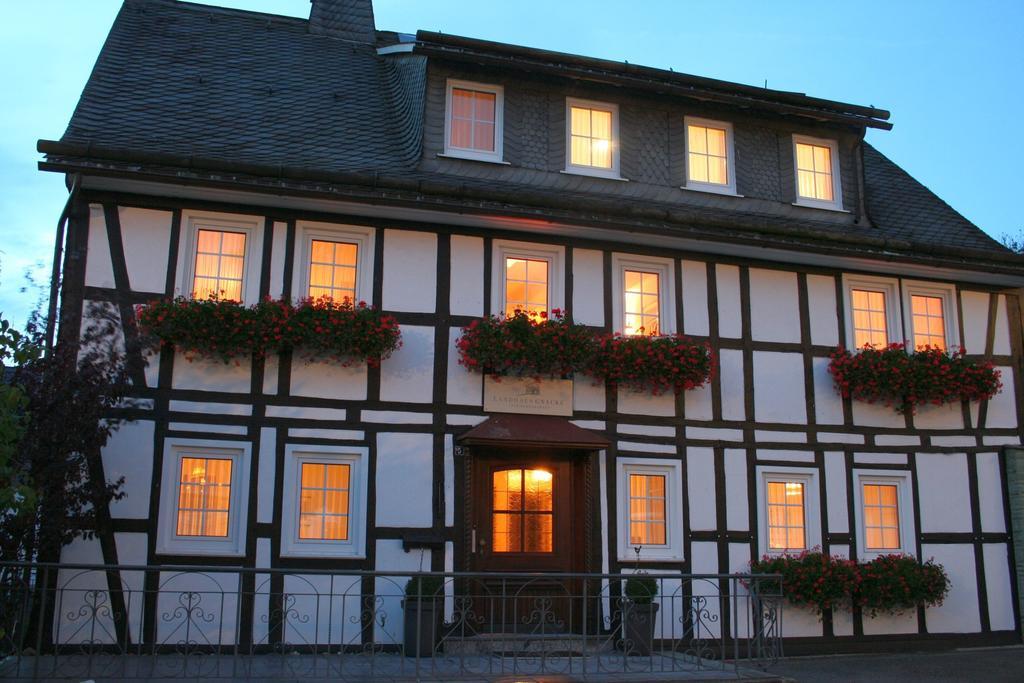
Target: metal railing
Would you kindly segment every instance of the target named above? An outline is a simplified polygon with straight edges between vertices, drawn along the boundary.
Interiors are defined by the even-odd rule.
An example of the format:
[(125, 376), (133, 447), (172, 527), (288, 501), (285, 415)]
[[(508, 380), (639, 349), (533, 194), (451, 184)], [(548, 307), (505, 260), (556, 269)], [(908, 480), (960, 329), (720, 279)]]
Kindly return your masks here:
[[(193, 566), (121, 566), (70, 564), (0, 564), (0, 677), (7, 679), (297, 678), (449, 680), (511, 675), (565, 675), (582, 678), (610, 674), (681, 673), (712, 669), (742, 674), (747, 666), (765, 666), (781, 656), (781, 582), (776, 575), (698, 575), (650, 572), (639, 582), (634, 574), (546, 574), (381, 572)], [(407, 594), (410, 576), (422, 581)]]

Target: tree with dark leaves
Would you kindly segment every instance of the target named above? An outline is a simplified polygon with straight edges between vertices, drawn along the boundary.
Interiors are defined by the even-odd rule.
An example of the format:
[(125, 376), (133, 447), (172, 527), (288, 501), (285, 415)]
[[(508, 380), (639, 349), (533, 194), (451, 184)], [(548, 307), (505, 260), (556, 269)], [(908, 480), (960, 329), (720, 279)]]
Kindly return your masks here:
[(1021, 229), (1015, 237), (1004, 233), (999, 240), (1005, 247), (1018, 254), (1024, 254), (1024, 229)]
[[(6, 334), (4, 347), (15, 362), (7, 390), (14, 397), (0, 405), (0, 449), (8, 461), (0, 468), (4, 498), (15, 502), (0, 510), (0, 561), (35, 563), (60, 561), (62, 548), (78, 538), (98, 538), (105, 552), (114, 550), (109, 503), (123, 497), (123, 478), (112, 482), (105, 479), (100, 453), (122, 421), (117, 414), (131, 405), (125, 355), (118, 318), (110, 307), (102, 305), (89, 307), (80, 339), (58, 344), (48, 355), (40, 354), (40, 327), (30, 322), (25, 335), (0, 325)], [(51, 570), (33, 571), (31, 564), (0, 571), (4, 595), (14, 595), (18, 586), (33, 593), (33, 598), (15, 615), (1, 606), (15, 622), (3, 618), (0, 629), (10, 636), (35, 633), (41, 628), (44, 643), (51, 642), (52, 616), (43, 612), (41, 605), (53, 600), (57, 574)], [(112, 608), (122, 603), (119, 585), (109, 577)], [(115, 617), (120, 632), (123, 619)]]

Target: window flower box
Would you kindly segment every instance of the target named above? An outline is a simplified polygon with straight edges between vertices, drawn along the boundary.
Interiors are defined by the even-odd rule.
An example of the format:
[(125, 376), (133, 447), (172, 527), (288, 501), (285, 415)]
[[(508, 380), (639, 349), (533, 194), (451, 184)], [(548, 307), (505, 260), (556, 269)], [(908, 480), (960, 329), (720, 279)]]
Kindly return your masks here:
[(912, 556), (900, 554), (881, 555), (867, 562), (858, 562), (845, 558), (826, 555), (816, 549), (796, 555), (765, 556), (751, 563), (751, 572), (757, 574), (781, 574), (782, 590), (787, 600), (794, 605), (808, 607), (819, 613), (838, 607), (859, 607), (873, 616), (883, 612), (896, 613), (914, 609), (920, 606), (940, 606), (949, 590), (950, 581), (943, 567), (932, 560), (921, 563)]
[(679, 392), (703, 386), (714, 376), (716, 361), (709, 345), (696, 343), (681, 335), (633, 336), (600, 334), (585, 325), (576, 324), (556, 308), (549, 317), (545, 312), (535, 317), (518, 310), (508, 319), (494, 316), (474, 321), (464, 329), (457, 343), (461, 364), (470, 370), (499, 376), (567, 377), (580, 373), (610, 384), (658, 394), (670, 391)]
[(716, 368), (716, 357), (708, 344), (696, 343), (682, 335), (649, 336), (645, 335), (628, 336), (615, 334), (603, 336), (599, 339), (594, 359), (587, 373), (612, 385), (626, 387), (639, 391), (649, 391), (656, 395), (672, 391), (676, 394), (703, 386), (713, 378)]
[(903, 343), (894, 343), (882, 348), (867, 347), (855, 352), (841, 346), (832, 351), (829, 371), (840, 394), (845, 398), (871, 403), (880, 403), (893, 408), (898, 412), (914, 414), (918, 406), (990, 399), (1001, 390), (1000, 371), (994, 368), (991, 362), (967, 359), (963, 349), (948, 352), (943, 349), (925, 346), (915, 352), (908, 351)]
[(595, 346), (595, 334), (590, 328), (574, 322), (556, 308), (549, 317), (546, 312), (534, 317), (518, 310), (509, 318), (493, 316), (474, 321), (463, 329), (457, 343), (460, 364), (471, 370), (499, 376), (505, 375), (535, 377), (567, 377), (579, 372), (586, 372), (592, 362)]
[(396, 319), (362, 302), (335, 302), (329, 298), (305, 299), (293, 304), (286, 300), (267, 299), (247, 308), (236, 301), (178, 298), (170, 301), (162, 300), (137, 308), (136, 314), (140, 331), (154, 345), (173, 346), (191, 359), (197, 357), (217, 358), (226, 362), (252, 355), (261, 357), (271, 353), (294, 350), (304, 357), (314, 358), (332, 357), (343, 365), (362, 362), (375, 366), (401, 346), (401, 333)]

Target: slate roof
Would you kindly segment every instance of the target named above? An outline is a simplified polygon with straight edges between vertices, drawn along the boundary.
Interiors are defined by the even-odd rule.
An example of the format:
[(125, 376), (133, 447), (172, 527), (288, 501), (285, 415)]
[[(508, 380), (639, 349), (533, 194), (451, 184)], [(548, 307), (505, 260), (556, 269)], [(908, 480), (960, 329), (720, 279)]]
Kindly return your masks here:
[(940, 244), (950, 247), (958, 247), (1005, 252), (1005, 247), (982, 231), (927, 188), (869, 144), (864, 143), (865, 193), (868, 213), (874, 222), (893, 236), (916, 244)]
[(384, 170), (407, 166), (420, 155), (394, 63), (377, 58), (375, 47), (311, 33), (306, 20), (176, 2), (127, 0), (120, 11), (62, 140), (238, 160), (244, 162), (293, 165), (328, 170)]
[[(373, 46), (311, 32), (307, 20), (165, 0), (125, 0), (60, 144), (40, 142), (48, 156), (43, 168), (69, 170), (80, 164), (115, 158), (137, 171), (145, 159), (155, 166), (231, 170), (276, 181), (283, 177), (407, 189), (419, 196), (434, 194), (569, 210), (582, 205), (592, 215), (599, 211), (671, 223), (702, 223), (714, 229), (742, 228), (790, 233), (824, 242), (854, 242), (856, 236), (836, 234), (836, 223), (707, 208), (604, 198), (420, 171), (426, 57), (410, 54), (380, 57)], [(878, 229), (864, 237), (863, 248), (900, 252), (976, 250), (1006, 262), (1006, 250), (876, 150), (865, 143), (866, 210)], [(377, 33), (380, 42), (394, 42), (394, 34)]]

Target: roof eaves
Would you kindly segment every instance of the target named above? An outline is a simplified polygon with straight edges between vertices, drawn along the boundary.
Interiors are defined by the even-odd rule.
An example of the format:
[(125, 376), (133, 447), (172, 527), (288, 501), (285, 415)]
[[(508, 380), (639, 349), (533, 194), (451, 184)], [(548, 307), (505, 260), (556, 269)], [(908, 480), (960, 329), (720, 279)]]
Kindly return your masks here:
[[(214, 181), (256, 189), (267, 183), (278, 193), (287, 187), (310, 190), (317, 194), (337, 194), (338, 187), (362, 188), (382, 193), (399, 203), (404, 192), (415, 205), (425, 207), (425, 203), (466, 208), (471, 205), (481, 211), (515, 215), (536, 215), (539, 210), (550, 218), (571, 220), (580, 217), (580, 205), (570, 197), (527, 196), (521, 188), (503, 189), (470, 187), (454, 179), (430, 178), (366, 171), (324, 172), (306, 168), (240, 163), (229, 160), (105, 148), (79, 143), (71, 144), (40, 140), (37, 149), (48, 156), (40, 165), (42, 170), (172, 178), (178, 181), (205, 183)], [(588, 197), (585, 203), (588, 224), (598, 220), (606, 223), (671, 227), (684, 237), (722, 241), (756, 242), (761, 246), (804, 249), (813, 244), (832, 253), (858, 254), (865, 257), (939, 263), (944, 267), (976, 269), (981, 264), (1001, 272), (1024, 273), (1024, 257), (1012, 253), (906, 241), (789, 224), (780, 227), (754, 215), (742, 224), (736, 220), (695, 218), (675, 210), (651, 206), (638, 209)], [(245, 176), (236, 181), (231, 175)]]

